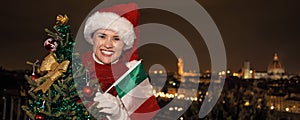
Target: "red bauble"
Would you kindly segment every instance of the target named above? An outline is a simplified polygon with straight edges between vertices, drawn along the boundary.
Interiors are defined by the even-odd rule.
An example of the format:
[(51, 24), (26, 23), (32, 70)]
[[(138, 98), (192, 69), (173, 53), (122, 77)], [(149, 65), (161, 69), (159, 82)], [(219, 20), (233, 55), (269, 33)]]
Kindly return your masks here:
[(33, 73), (32, 72), (31, 79), (34, 80), (37, 78), (37, 75), (36, 75)]
[(84, 96), (89, 97), (93, 96), (94, 94), (94, 92), (92, 88), (88, 86), (86, 86), (83, 88), (83, 92)]
[(53, 39), (55, 38), (50, 37), (46, 39), (44, 43), (44, 47), (49, 51), (51, 52), (56, 51), (58, 44), (57, 40)]
[(76, 101), (76, 104), (82, 104), (82, 100), (80, 99)]
[(45, 115), (40, 113), (37, 113), (35, 117), (35, 120), (44, 120), (45, 119)]

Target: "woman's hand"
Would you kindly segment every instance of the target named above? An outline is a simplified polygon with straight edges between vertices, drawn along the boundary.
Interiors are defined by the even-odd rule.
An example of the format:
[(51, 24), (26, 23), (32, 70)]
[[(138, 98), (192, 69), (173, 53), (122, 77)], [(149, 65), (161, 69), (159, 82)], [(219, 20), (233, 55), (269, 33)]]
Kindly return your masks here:
[(103, 93), (105, 94), (99, 93), (97, 93), (95, 98), (94, 99), (95, 102), (99, 102), (99, 105), (98, 103), (97, 108), (101, 108), (102, 109), (98, 112), (102, 112), (111, 115), (107, 117), (109, 118), (107, 119), (116, 120), (128, 120), (130, 119), (128, 114), (124, 107), (123, 107), (122, 103), (119, 98), (115, 97), (108, 93)]

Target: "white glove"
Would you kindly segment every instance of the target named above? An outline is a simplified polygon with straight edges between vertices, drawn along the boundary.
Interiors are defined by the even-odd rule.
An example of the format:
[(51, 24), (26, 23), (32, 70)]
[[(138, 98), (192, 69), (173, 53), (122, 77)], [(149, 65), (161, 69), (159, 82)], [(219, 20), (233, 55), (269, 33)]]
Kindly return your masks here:
[(99, 104), (95, 107), (100, 108), (104, 108), (99, 111), (100, 112), (106, 113), (111, 115), (109, 116), (107, 116), (109, 120), (130, 120), (129, 116), (127, 112), (123, 106), (119, 98), (117, 97), (115, 97), (108, 93), (103, 93), (105, 94), (100, 93), (96, 93), (96, 97), (94, 99), (95, 102), (99, 102)]

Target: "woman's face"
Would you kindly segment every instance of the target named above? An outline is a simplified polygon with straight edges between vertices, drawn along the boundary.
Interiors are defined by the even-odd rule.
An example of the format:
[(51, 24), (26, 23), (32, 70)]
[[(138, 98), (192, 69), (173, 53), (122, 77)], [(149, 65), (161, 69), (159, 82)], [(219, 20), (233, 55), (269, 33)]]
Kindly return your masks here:
[(121, 40), (119, 36), (115, 31), (101, 29), (96, 31), (95, 32), (92, 37), (93, 45), (93, 51), (95, 54), (97, 59), (105, 64), (109, 64), (114, 62), (119, 59), (119, 58), (122, 54), (123, 50), (125, 44), (124, 44), (123, 40)]

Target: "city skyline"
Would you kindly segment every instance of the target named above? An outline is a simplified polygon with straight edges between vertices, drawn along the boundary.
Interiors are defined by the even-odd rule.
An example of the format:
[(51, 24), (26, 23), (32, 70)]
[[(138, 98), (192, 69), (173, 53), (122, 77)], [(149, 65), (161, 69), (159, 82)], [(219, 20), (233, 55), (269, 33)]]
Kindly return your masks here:
[[(268, 65), (272, 62), (274, 53), (278, 53), (280, 61), (284, 67), (287, 73), (300, 73), (300, 53), (298, 53), (300, 25), (300, 16), (298, 15), (299, 7), (298, 1), (289, 2), (285, 1), (260, 1), (256, 0), (248, 1), (240, 1), (236, 0), (228, 1), (214, 1), (198, 0), (199, 4), (203, 6), (213, 19), (217, 26), (223, 39), (227, 58), (227, 68), (236, 71), (242, 68), (244, 61), (250, 61), (253, 69), (261, 71), (267, 70)], [(47, 36), (43, 28), (50, 28), (54, 25), (56, 15), (65, 13), (69, 16), (72, 30), (75, 37), (79, 28), (86, 16), (94, 7), (98, 5), (102, 1), (94, 1), (90, 0), (85, 2), (73, 1), (67, 1), (4, 1), (1, 5), (1, 20), (3, 24), (0, 27), (2, 37), (1, 39), (3, 43), (0, 49), (1, 55), (0, 65), (5, 69), (11, 70), (18, 69), (31, 69), (31, 66), (26, 65), (26, 61), (34, 61), (37, 59), (42, 60), (47, 54), (47, 50), (44, 48), (43, 43)], [(198, 56), (200, 69), (210, 69), (210, 64), (209, 53), (203, 39), (195, 49)], [(177, 59), (171, 55), (171, 57), (161, 61), (163, 64), (171, 63), (169, 69), (176, 69)], [(142, 52), (155, 52), (167, 49), (161, 48), (154, 49), (144, 47)], [(202, 38), (191, 38), (197, 40)], [(156, 58), (149, 58), (150, 61)], [(149, 15), (146, 10), (145, 15)], [(167, 19), (163, 21), (171, 21)]]

